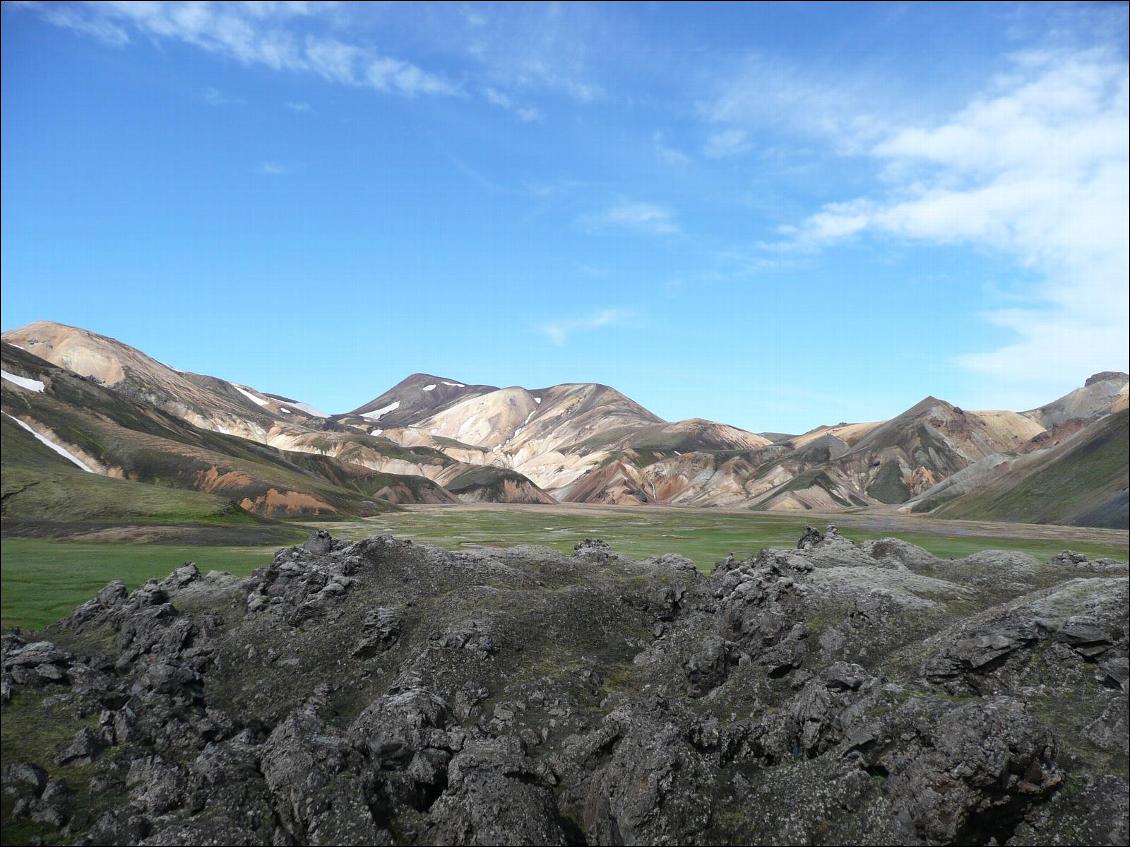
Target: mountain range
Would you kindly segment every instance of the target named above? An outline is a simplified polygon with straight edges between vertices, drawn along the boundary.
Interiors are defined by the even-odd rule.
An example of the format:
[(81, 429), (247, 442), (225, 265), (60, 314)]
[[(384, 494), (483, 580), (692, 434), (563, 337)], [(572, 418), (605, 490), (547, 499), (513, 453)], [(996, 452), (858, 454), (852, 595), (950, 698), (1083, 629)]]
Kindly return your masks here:
[(498, 387), (417, 373), (348, 413), (327, 413), (296, 399), (215, 377), (176, 370), (115, 339), (59, 323), (37, 322), (2, 334), (3, 516), (6, 531), (50, 532), (52, 527), (84, 521), (92, 528), (124, 519), (266, 526), (274, 518), (368, 516), (403, 504), (457, 502), (654, 504), (770, 510), (910, 512), (967, 518), (1127, 528), (1127, 373), (1102, 372), (1062, 398), (1028, 411), (968, 411), (931, 395), (890, 420), (828, 425), (801, 434), (757, 433), (699, 418), (669, 423), (608, 385), (571, 383), (540, 388)]

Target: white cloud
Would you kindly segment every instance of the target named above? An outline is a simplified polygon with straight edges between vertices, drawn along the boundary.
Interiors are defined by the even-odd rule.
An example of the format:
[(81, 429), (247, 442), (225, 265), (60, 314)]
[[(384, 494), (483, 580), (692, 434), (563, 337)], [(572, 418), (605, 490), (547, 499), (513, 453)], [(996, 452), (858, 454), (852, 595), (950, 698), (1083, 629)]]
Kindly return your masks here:
[(621, 199), (602, 211), (585, 215), (580, 218), (581, 224), (591, 229), (619, 229), (654, 235), (673, 235), (680, 231), (674, 213), (666, 207), (651, 203)]
[(270, 161), (264, 161), (259, 164), (256, 169), (256, 173), (267, 176), (279, 176), (289, 174), (292, 170), (290, 166), (281, 163)]
[(387, 57), (381, 57), (368, 60), (365, 78), (371, 86), (381, 91), (398, 93), (408, 95), (431, 94), (453, 94), (456, 90), (453, 85), (441, 77), (426, 72), (410, 63)]
[(1097, 51), (1031, 54), (1015, 57), (1015, 71), (997, 81), (993, 89), (939, 125), (895, 128), (872, 146), (870, 152), (884, 167), (889, 189), (881, 195), (828, 205), (796, 226), (783, 229), (786, 240), (777, 249), (811, 249), (866, 233), (944, 244), (967, 244), (989, 248), (1011, 257), (1043, 280), (1022, 305), (990, 311), (982, 317), (1013, 336), (1005, 345), (960, 356), (960, 366), (1000, 381), (1060, 386), (1075, 383), (1093, 371), (1127, 365), (1130, 202), (1128, 196), (1130, 145), (1127, 64), (1120, 57)]
[(444, 12), (431, 17), (437, 25), (431, 33), (436, 42), (478, 64), (491, 87), (512, 97), (517, 92), (561, 95), (577, 103), (585, 104), (604, 98), (604, 88), (594, 79), (593, 65), (612, 44), (607, 19), (600, 9), (579, 4), (542, 3), (538, 4), (509, 4), (496, 8), (483, 5), (472, 15), (463, 15), (466, 27), (451, 26), (454, 17)]
[(678, 149), (666, 143), (664, 133), (658, 131), (654, 133), (652, 138), (657, 158), (666, 164), (671, 165), (685, 165), (692, 161), (690, 156)]
[(608, 308), (584, 317), (557, 321), (539, 326), (536, 328), (557, 346), (563, 345), (573, 335), (579, 332), (586, 332), (621, 324), (632, 317), (633, 313), (628, 310), (613, 308)]
[(97, 16), (86, 15), (76, 8), (60, 5), (41, 6), (41, 12), (45, 20), (56, 26), (68, 29), (93, 38), (111, 46), (120, 47), (130, 42), (129, 34), (122, 27), (110, 20)]
[(705, 156), (716, 159), (734, 156), (749, 151), (753, 146), (746, 131), (742, 129), (732, 128), (711, 134), (702, 150)]
[(294, 101), (290, 101), (285, 104), (286, 108), (292, 111), (303, 113), (312, 111), (312, 108), (310, 104), (306, 102)]
[(138, 2), (127, 0), (97, 3), (53, 4), (36, 8), (48, 22), (92, 36), (119, 47), (131, 42), (130, 32), (149, 39), (179, 41), (249, 66), (263, 66), (273, 70), (312, 74), (334, 82), (408, 96), (457, 94), (458, 87), (440, 75), (430, 73), (409, 62), (383, 55), (366, 46), (347, 43), (315, 31), (294, 26), (296, 19), (320, 15), (334, 4), (304, 3), (282, 3)]
[(878, 115), (888, 115), (895, 111), (886, 93), (892, 88), (890, 79), (879, 78), (859, 68), (849, 75), (825, 73), (791, 66), (777, 58), (749, 53), (718, 78), (713, 93), (699, 104), (699, 110), (710, 123), (723, 126), (716, 149), (726, 156), (727, 140), (732, 147), (743, 140), (736, 134), (742, 130), (767, 130), (830, 139), (841, 152), (853, 152), (883, 132), (885, 121)]
[(482, 92), (485, 100), (490, 103), (512, 113), (521, 121), (527, 123), (539, 120), (541, 116), (538, 109), (518, 103), (509, 95), (492, 87), (485, 87)]
[(230, 98), (214, 87), (207, 87), (202, 94), (202, 98), (207, 105), (212, 106), (219, 107), (236, 104), (242, 104), (242, 100)]
[[(340, 84), (407, 96), (464, 96), (470, 86), (395, 56), (388, 56), (361, 39), (376, 12), (360, 12), (346, 4), (287, 2), (137, 2), (130, 0), (25, 5), (48, 21), (118, 47), (137, 42), (180, 42), (245, 65), (314, 76)], [(506, 13), (466, 12), (454, 18), (424, 7), (416, 10), (415, 24), (438, 52), (458, 55), (478, 66), (471, 74), (480, 98), (528, 124), (543, 119), (542, 110), (531, 101), (534, 94), (560, 94), (580, 104), (602, 98), (603, 88), (591, 79), (590, 61), (595, 39), (602, 33), (599, 14), (549, 5), (507, 9)], [(287, 104), (296, 111), (308, 111), (307, 104)]]

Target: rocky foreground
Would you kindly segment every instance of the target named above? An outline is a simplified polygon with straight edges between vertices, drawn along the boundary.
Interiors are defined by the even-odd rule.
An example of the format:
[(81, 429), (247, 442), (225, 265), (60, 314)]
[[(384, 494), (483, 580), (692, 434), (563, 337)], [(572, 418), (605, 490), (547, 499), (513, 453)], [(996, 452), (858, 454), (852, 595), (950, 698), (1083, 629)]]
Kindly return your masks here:
[(1126, 564), (1066, 553), (1045, 564), (1025, 555), (992, 551), (947, 561), (893, 538), (856, 545), (834, 532), (809, 531), (796, 548), (722, 560), (708, 577), (678, 555), (631, 562), (598, 541), (581, 543), (570, 558), (538, 547), (454, 553), (382, 536), (349, 544), (319, 533), (245, 579), (186, 566), (133, 592), (113, 582), (38, 640), (18, 633), (3, 635), (3, 841), (146, 844), (673, 844), (677, 843), (1126, 844), (1128, 837), (1128, 586)]

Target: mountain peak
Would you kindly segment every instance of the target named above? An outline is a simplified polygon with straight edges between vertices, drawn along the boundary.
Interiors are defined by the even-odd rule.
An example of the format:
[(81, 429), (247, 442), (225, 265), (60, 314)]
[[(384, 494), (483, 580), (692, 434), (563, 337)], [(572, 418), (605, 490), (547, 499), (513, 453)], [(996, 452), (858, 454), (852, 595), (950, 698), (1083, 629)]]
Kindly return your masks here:
[(1124, 372), (1112, 371), (1105, 371), (1094, 374), (1085, 381), (1084, 387), (1088, 387), (1097, 383), (1109, 381), (1115, 381), (1124, 383), (1130, 381), (1130, 375)]
[(928, 395), (892, 420), (901, 420), (920, 416), (938, 407), (942, 407), (948, 411), (960, 411), (960, 409), (949, 402), (932, 395)]
[(367, 403), (353, 410), (347, 414), (365, 417), (372, 421), (381, 420), (381, 426), (401, 426), (422, 419), (467, 397), (479, 395), (498, 390), (495, 386), (479, 385), (469, 385), (457, 380), (421, 372), (411, 374), (389, 389)]
[(411, 374), (397, 384), (397, 387), (414, 385), (422, 383), (442, 383), (451, 386), (464, 387), (466, 384), (450, 378), (422, 372), (416, 372)]

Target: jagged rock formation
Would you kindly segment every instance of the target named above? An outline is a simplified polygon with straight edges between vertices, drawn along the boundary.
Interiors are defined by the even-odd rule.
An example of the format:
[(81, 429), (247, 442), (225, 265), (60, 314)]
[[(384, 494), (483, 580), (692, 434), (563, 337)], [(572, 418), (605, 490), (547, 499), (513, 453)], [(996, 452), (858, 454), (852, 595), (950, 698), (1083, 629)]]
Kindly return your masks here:
[(132, 592), (114, 582), (48, 632), (3, 635), (4, 827), (77, 843), (224, 844), (649, 844), (782, 843), (959, 844), (1125, 843), (1127, 839), (1127, 566), (1067, 552), (1047, 563), (1017, 553), (989, 552), (946, 561), (895, 538), (856, 544), (831, 529), (807, 532), (797, 548), (723, 560), (708, 577), (677, 555), (630, 562), (598, 539), (579, 543), (571, 558), (536, 547), (454, 553), (384, 537), (343, 544), (322, 531), (244, 579), (185, 566)]

